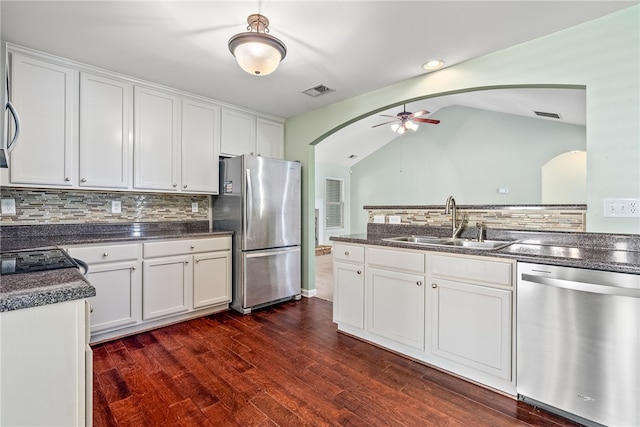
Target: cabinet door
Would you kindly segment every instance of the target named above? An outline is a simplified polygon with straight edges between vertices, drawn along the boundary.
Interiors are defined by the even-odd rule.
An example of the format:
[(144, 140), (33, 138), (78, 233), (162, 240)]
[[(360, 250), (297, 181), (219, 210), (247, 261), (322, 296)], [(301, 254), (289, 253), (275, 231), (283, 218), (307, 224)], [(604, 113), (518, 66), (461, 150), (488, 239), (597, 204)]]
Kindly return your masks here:
[(78, 73), (72, 69), (18, 54), (12, 54), (11, 97), (21, 119), (22, 125), (20, 140), (11, 154), (10, 165), (10, 179), (12, 183), (63, 186), (68, 187), (77, 182), (77, 154), (77, 123), (76, 123), (78, 87)]
[(508, 290), (498, 289), (435, 278), (432, 287), (431, 325), (432, 329), (431, 350), (433, 354), (491, 374), (506, 380), (511, 380), (511, 306), (512, 292)]
[(275, 158), (284, 158), (284, 124), (282, 123), (260, 118), (257, 118), (256, 123), (256, 153), (261, 156)]
[(91, 316), (91, 332), (95, 333), (110, 330), (137, 323), (141, 321), (142, 293), (142, 284), (141, 263), (136, 261), (112, 263), (90, 265), (88, 279), (96, 289), (96, 296), (88, 299), (93, 309)]
[(180, 98), (172, 94), (145, 88), (135, 87), (134, 118), (135, 135), (134, 140), (134, 187), (140, 189), (177, 191), (179, 184), (179, 166), (180, 146), (179, 142), (180, 110)]
[(334, 276), (334, 289), (333, 318), (334, 322), (349, 325), (360, 329), (364, 329), (364, 268), (362, 265), (334, 262), (333, 272)]
[(222, 109), (221, 128), (220, 153), (225, 155), (234, 156), (245, 154), (255, 154), (255, 117), (249, 114), (233, 110)]
[(424, 275), (409, 274), (373, 268), (367, 268), (367, 325), (368, 331), (384, 337), (420, 350), (424, 350), (425, 298)]
[(220, 108), (213, 105), (184, 99), (182, 109), (182, 191), (211, 193), (218, 194), (218, 149), (220, 138)]
[(115, 188), (128, 188), (130, 173), (130, 151), (132, 134), (133, 114), (133, 85), (115, 79), (107, 78), (82, 72), (80, 86), (80, 186)]
[(176, 256), (143, 261), (143, 320), (147, 320), (188, 311), (191, 293), (192, 279), (191, 256)]
[(213, 253), (194, 254), (193, 304), (194, 309), (222, 303), (227, 303), (231, 301), (231, 256), (230, 252), (217, 252)]

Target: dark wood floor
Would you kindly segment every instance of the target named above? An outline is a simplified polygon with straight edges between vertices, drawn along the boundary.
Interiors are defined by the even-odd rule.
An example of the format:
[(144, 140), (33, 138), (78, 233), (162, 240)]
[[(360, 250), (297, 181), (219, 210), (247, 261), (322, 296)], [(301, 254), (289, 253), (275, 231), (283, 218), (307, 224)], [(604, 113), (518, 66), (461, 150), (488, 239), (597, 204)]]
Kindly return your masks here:
[(244, 316), (231, 312), (221, 313), (94, 346), (94, 426), (305, 426), (339, 425), (372, 426), (497, 426), (532, 425), (541, 426), (576, 425), (557, 416), (540, 411), (530, 406), (336, 332), (330, 303), (316, 298), (304, 298), (298, 302), (289, 302)]

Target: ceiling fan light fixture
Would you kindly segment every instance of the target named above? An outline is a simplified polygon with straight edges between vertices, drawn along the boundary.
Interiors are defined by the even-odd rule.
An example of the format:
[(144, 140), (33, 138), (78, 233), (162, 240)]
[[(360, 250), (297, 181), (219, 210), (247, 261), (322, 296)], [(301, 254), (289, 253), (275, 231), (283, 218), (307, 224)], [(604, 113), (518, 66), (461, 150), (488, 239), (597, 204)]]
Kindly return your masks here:
[(431, 60), (427, 62), (422, 65), (422, 68), (428, 71), (432, 71), (440, 68), (444, 65), (444, 61), (437, 59), (433, 60)]
[(230, 52), (233, 54), (240, 67), (248, 73), (253, 75), (262, 76), (270, 74), (276, 70), (280, 62), (285, 58), (287, 51), (285, 44), (275, 37), (268, 34), (269, 30), (269, 21), (265, 16), (258, 14), (252, 14), (247, 19), (248, 27), (247, 32), (236, 34), (230, 38), (228, 44)]

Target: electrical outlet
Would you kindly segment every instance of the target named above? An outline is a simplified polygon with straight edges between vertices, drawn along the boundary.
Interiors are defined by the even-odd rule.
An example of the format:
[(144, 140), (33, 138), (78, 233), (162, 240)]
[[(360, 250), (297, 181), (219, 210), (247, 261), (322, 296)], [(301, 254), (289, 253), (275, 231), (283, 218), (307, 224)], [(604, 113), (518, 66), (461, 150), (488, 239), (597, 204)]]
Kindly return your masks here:
[(16, 215), (16, 210), (15, 199), (1, 199), (1, 214), (4, 215)]
[(121, 212), (121, 201), (117, 200), (113, 200), (111, 203), (111, 213), (118, 214), (122, 213)]
[(198, 202), (192, 202), (192, 213), (197, 213), (199, 209), (198, 206)]
[(390, 216), (388, 216), (389, 224), (401, 224), (401, 216), (388, 215)]
[(374, 215), (374, 223), (385, 223), (385, 215)]
[(640, 199), (626, 198), (622, 199), (604, 199), (604, 217), (640, 217)]

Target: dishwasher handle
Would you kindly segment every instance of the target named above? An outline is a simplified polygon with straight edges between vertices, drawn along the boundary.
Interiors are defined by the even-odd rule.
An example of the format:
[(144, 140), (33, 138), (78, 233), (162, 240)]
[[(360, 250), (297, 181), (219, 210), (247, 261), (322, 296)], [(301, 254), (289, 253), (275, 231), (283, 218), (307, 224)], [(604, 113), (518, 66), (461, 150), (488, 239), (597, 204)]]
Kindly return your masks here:
[(640, 289), (602, 285), (572, 280), (568, 280), (546, 277), (522, 273), (521, 277), (523, 281), (529, 282), (566, 289), (600, 294), (632, 297), (636, 298), (640, 298)]

